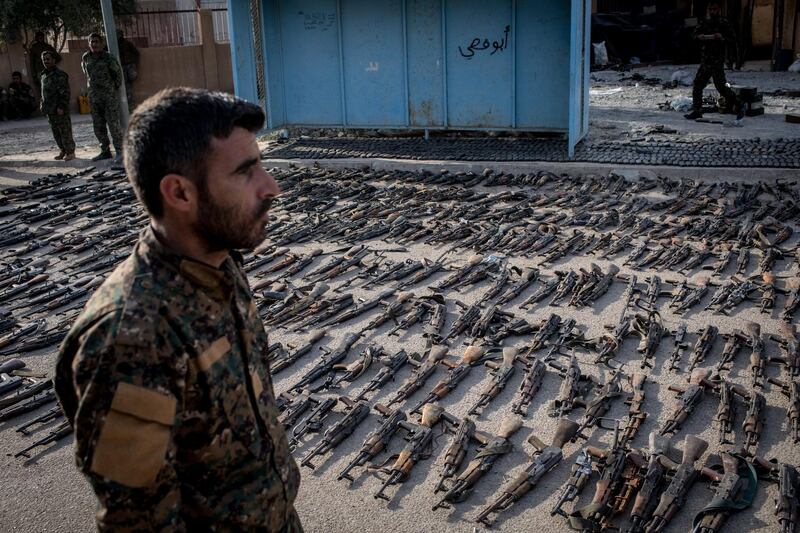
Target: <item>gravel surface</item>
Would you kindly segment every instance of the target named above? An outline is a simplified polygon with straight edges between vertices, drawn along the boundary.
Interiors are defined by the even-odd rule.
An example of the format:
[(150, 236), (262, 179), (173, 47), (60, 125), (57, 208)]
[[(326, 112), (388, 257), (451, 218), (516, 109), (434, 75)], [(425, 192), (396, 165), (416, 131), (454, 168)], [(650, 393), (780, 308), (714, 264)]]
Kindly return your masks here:
[[(533, 433), (549, 443), (558, 421), (547, 416), (548, 401), (556, 395), (561, 380), (550, 370), (524, 421), (524, 427), (512, 437), (513, 451), (499, 459), (493, 470), (482, 479), (471, 498), (449, 510), (429, 511), (434, 501), (433, 490), (450, 436), (437, 437), (432, 455), (417, 466), (408, 481), (388, 491), (396, 496), (388, 505), (371, 497), (380, 485), (380, 480), (357, 469), (352, 487), (334, 479), (379, 420), (375, 413), (330, 455), (316, 459), (316, 470), (302, 469), (303, 480), (297, 506), (307, 531), (474, 531), (472, 519), (505, 482), (529, 464), (532, 447), (524, 441)], [(0, 465), (4, 473), (0, 491), (0, 521), (6, 531), (91, 531), (94, 496), (73, 466), (72, 447), (69, 438), (26, 461), (3, 455)], [(546, 529), (561, 531), (566, 529), (562, 520), (548, 515), (582, 443), (566, 445), (565, 458), (527, 497), (499, 517), (495, 529), (502, 531)], [(587, 338), (597, 337), (618, 321), (623, 309), (624, 282), (618, 281), (594, 306), (578, 309), (539, 304), (527, 312), (518, 306), (535, 288), (529, 288), (506, 309), (535, 323), (555, 312), (575, 318)], [(728, 316), (700, 310), (711, 299), (708, 293), (699, 306), (679, 317), (666, 308), (666, 298), (658, 300), (664, 321), (671, 330), (684, 322), (690, 330), (689, 345), (694, 343), (698, 329), (707, 324), (717, 325), (721, 332), (730, 332), (750, 320), (760, 323), (764, 336), (779, 332), (778, 311), (764, 316), (750, 302), (739, 306)], [(675, 394), (667, 386), (685, 384), (686, 373), (669, 372), (664, 365), (673, 344), (668, 336), (661, 343), (654, 368), (649, 371), (644, 408), (649, 414), (634, 443), (634, 447), (646, 446), (647, 433), (664, 425), (675, 404)], [(785, 399), (776, 387), (767, 385), (765, 392), (768, 404), (765, 428), (758, 450), (759, 455), (795, 464), (800, 463), (800, 453), (783, 428)], [(777, 491), (775, 484), (761, 482), (754, 506), (736, 515), (725, 527), (725, 531), (775, 531), (772, 503)], [(719, 451), (716, 428), (711, 425), (718, 401), (709, 393), (673, 439), (675, 459), (686, 434), (697, 434), (711, 443), (708, 454)], [(424, 352), (425, 344), (418, 327), (397, 337), (386, 335), (391, 323), (365, 335), (347, 356), (348, 363), (367, 343), (379, 343), (389, 354), (403, 348), (410, 352)], [(478, 367), (440, 404), (454, 415), (463, 416), (488, 378), (485, 369)], [(494, 434), (509, 410), (522, 374), (521, 367), (507, 387), (476, 420), (479, 429)], [(605, 270), (613, 263), (622, 266), (622, 275), (638, 274), (641, 285), (651, 270), (635, 271), (621, 265), (624, 255), (615, 256), (611, 261), (578, 255), (541, 267), (543, 278), (558, 270), (588, 268), (593, 261)], [(687, 531), (696, 512), (712, 498), (706, 482), (700, 482), (691, 490), (688, 501), (675, 518), (667, 531)], [(461, 292), (445, 291), (449, 309), (446, 330), (456, 317), (454, 299), (469, 305), (481, 297), (490, 283), (484, 282)], [(274, 378), (276, 394), (289, 389), (317, 359), (311, 354)], [(448, 246), (412, 244), (404, 252), (388, 251), (383, 255), (391, 260), (438, 257)], [(12, 428), (34, 415), (10, 423), (0, 423), (0, 446), (8, 452), (16, 450), (32, 441), (14, 432)], [(357, 331), (377, 313), (377, 309), (341, 327), (331, 328), (322, 344), (333, 347), (346, 332)], [(35, 372), (52, 372), (54, 353), (47, 350), (24, 357)], [(637, 337), (628, 337), (616, 358), (638, 368)], [(584, 372), (601, 381), (609, 376), (603, 368), (592, 364), (593, 354), (578, 351)], [(746, 348), (738, 357), (729, 377), (736, 382), (748, 385)], [(342, 248), (343, 243), (313, 240), (291, 248), (302, 253), (318, 247), (329, 253)], [(385, 401), (411, 372), (406, 368), (369, 401)], [(302, 335), (270, 327), (270, 341), (296, 345)], [(798, 272), (794, 260), (780, 260), (774, 270), (781, 280)], [(446, 373), (440, 368), (410, 401), (417, 401)], [(373, 374), (374, 369), (340, 391), (346, 395), (360, 390)], [(427, 286), (448, 275), (440, 273), (412, 289), (416, 295), (428, 294)], [(603, 445), (610, 441), (609, 431), (594, 430), (589, 443)], [(451, 344), (449, 356), (454, 358), (464, 353), (464, 335)], [(473, 252), (458, 249), (448, 256), (457, 266)], [(299, 458), (319, 440), (316, 436), (307, 438), (296, 451)], [(533, 258), (509, 257), (509, 264), (520, 267), (536, 264)], [(713, 366), (718, 360), (722, 342), (719, 338), (705, 364)], [(369, 247), (379, 250), (395, 249), (397, 244), (373, 239)], [(609, 414), (623, 418), (628, 409), (618, 400)], [(384, 288), (379, 286), (367, 291), (352, 288), (354, 296), (373, 296)], [(524, 347), (530, 337), (510, 338), (506, 344)], [(662, 279), (679, 280), (685, 276), (674, 272), (662, 272)], [(741, 410), (735, 426), (736, 442), (741, 443)], [(767, 341), (767, 355), (779, 355), (777, 344)], [(507, 187), (479, 188), (475, 191), (495, 193), (506, 191)], [(381, 189), (398, 185), (391, 180), (372, 183)], [(404, 442), (396, 437), (388, 454), (398, 451)], [(580, 497), (579, 506), (590, 499), (593, 485)], [(768, 376), (782, 376), (781, 368), (769, 367)], [(659, 192), (645, 193), (652, 201), (665, 198)], [(336, 279), (331, 285), (338, 287), (353, 275)], [(783, 245), (790, 249), (798, 243), (796, 236)], [(316, 259), (311, 269), (328, 260), (326, 255)], [(695, 281), (702, 272), (694, 269), (688, 276)], [(783, 308), (784, 296), (778, 296), (776, 310)], [(68, 263), (55, 261), (54, 269), (63, 269)], [(752, 262), (748, 274), (755, 274), (757, 260)], [(3, 259), (8, 258), (9, 248), (0, 250)], [(732, 273), (731, 265), (723, 273), (724, 279)], [(580, 409), (569, 416), (574, 419), (581, 415)], [(301, 214), (291, 213), (295, 222)]]

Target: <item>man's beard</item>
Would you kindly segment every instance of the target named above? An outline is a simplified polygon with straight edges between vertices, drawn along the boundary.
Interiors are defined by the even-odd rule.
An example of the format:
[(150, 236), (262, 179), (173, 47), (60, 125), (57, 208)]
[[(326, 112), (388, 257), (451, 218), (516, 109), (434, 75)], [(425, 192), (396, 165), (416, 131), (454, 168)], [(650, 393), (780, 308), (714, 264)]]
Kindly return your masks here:
[(241, 209), (235, 206), (225, 207), (216, 204), (209, 196), (205, 186), (201, 185), (199, 189), (199, 199), (198, 220), (195, 225), (196, 234), (205, 241), (208, 252), (215, 252), (236, 249), (253, 249), (265, 239), (263, 216), (270, 208), (272, 204), (272, 198), (265, 199), (255, 213), (246, 213)]

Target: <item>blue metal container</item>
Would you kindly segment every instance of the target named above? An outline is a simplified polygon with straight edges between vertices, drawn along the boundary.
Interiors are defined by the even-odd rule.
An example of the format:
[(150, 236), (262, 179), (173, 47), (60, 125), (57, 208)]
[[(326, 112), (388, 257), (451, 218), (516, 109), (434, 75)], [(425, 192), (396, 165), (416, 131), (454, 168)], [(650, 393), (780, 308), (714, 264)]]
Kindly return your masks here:
[(588, 131), (588, 67), (590, 0), (254, 0), (228, 0), (235, 89), (238, 95), (266, 106), (269, 128), (295, 127), (401, 128), (485, 130), (512, 130), (566, 133), (571, 153)]

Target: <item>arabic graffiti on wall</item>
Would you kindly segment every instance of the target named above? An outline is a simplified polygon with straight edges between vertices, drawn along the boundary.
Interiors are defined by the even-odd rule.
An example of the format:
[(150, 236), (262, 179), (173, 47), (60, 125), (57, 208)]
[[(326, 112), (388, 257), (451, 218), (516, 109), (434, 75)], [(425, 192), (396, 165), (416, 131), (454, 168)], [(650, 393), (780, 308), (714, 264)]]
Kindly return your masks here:
[(298, 14), (303, 16), (303, 26), (305, 31), (313, 31), (317, 30), (324, 32), (332, 28), (336, 20), (336, 13), (316, 12), (311, 13), (300, 11)]
[(491, 50), (488, 55), (493, 55), (498, 51), (503, 52), (508, 46), (509, 40), (510, 26), (506, 25), (504, 31), (503, 38), (499, 41), (495, 40), (490, 42), (488, 38), (482, 39), (476, 36), (464, 50), (459, 44), (458, 48), (460, 55), (468, 60), (473, 58), (477, 52)]

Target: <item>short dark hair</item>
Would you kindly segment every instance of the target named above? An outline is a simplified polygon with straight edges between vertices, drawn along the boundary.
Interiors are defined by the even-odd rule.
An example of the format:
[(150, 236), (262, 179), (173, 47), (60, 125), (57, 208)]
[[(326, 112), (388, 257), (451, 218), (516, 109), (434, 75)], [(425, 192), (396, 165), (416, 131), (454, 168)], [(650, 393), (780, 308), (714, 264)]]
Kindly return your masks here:
[(182, 175), (192, 180), (200, 186), (204, 186), (207, 169), (206, 165), (212, 138), (226, 139), (237, 126), (256, 133), (263, 127), (265, 119), (264, 111), (257, 105), (225, 93), (182, 87), (175, 87), (163, 90), (146, 100), (136, 108), (130, 120), (124, 143), (124, 163), (127, 174), (137, 196), (151, 216), (158, 218), (164, 214), (160, 190), (161, 178), (170, 173)]
[(43, 52), (42, 51), (41, 58), (44, 58), (45, 56), (49, 56), (56, 60), (58, 59), (58, 58), (57, 54), (51, 51), (47, 50)]
[(22, 73), (19, 71), (13, 71), (12, 74), (12, 78), (16, 76), (22, 78)]
[(94, 32), (90, 34), (88, 38), (89, 41), (95, 38), (97, 38), (101, 40), (103, 40), (103, 37), (100, 33)]

